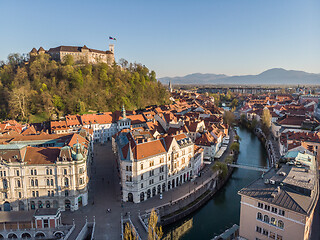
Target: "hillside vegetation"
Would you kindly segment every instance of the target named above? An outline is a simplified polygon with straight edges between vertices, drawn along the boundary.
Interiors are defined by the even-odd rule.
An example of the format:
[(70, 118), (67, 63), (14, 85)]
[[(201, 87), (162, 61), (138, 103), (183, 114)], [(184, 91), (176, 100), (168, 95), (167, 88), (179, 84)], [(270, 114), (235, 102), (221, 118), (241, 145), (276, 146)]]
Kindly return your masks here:
[(165, 104), (168, 100), (168, 94), (162, 84), (156, 80), (155, 72), (140, 64), (128, 64), (126, 60), (121, 60), (121, 66), (116, 64), (109, 66), (106, 63), (73, 65), (73, 60), (70, 54), (62, 63), (51, 60), (49, 56), (45, 54), (40, 55), (31, 61), (26, 62), (21, 55), (13, 54), (8, 57), (8, 62), (0, 64), (0, 119), (14, 119), (34, 122), (48, 120), (54, 116), (62, 116), (66, 114), (73, 114), (77, 113), (111, 111), (119, 110), (123, 103), (127, 109), (137, 109), (142, 108), (148, 105), (159, 104)]

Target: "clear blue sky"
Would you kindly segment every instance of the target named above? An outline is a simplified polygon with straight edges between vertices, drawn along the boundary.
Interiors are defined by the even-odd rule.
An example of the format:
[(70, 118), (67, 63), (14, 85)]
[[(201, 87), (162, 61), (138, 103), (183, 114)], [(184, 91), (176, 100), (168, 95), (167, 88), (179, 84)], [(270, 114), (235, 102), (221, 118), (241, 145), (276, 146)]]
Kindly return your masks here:
[(27, 53), (34, 47), (38, 48), (41, 46), (47, 49), (61, 45), (84, 45), (101, 50), (108, 48), (109, 36), (116, 37), (115, 48), (115, 54), (116, 60), (124, 58), (131, 62), (139, 62), (156, 71), (158, 77), (171, 76), (180, 76), (195, 72), (208, 73), (222, 73), (230, 75), (255, 74), (274, 67), (320, 73), (320, 0), (210, 0), (206, 1), (166, 0), (94, 1), (69, 0), (59, 1), (38, 0), (38, 1), (12, 0), (10, 1), (0, 1), (0, 19), (1, 23), (0, 52), (0, 60), (5, 60), (10, 52)]

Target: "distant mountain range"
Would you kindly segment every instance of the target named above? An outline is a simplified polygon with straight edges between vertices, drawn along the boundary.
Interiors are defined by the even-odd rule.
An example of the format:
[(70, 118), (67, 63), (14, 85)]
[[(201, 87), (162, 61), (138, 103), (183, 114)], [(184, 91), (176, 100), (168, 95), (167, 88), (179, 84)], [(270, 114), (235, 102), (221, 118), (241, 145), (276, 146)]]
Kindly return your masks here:
[(205, 74), (197, 73), (191, 74), (181, 77), (165, 77), (157, 79), (164, 84), (168, 84), (170, 79), (173, 85), (178, 84), (183, 85), (188, 84), (199, 85), (222, 84), (251, 85), (311, 85), (320, 85), (320, 74), (308, 73), (303, 71), (287, 70), (280, 68), (274, 68), (265, 71), (257, 75), (228, 76), (223, 74)]

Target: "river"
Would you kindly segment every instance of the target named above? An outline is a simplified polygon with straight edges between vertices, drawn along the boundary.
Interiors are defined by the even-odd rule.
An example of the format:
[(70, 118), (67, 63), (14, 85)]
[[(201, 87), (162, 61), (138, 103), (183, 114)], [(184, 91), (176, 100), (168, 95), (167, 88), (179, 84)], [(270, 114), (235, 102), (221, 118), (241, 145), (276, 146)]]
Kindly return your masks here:
[[(235, 223), (239, 225), (240, 211), (240, 197), (237, 193), (240, 189), (246, 186), (261, 175), (261, 172), (243, 169), (235, 169), (231, 177), (225, 186), (203, 207), (185, 219), (184, 219), (164, 228), (165, 238), (175, 240), (179, 239), (184, 240), (194, 240), (199, 239), (204, 240), (211, 239), (215, 236), (220, 234)], [(238, 135), (241, 137), (240, 150), (238, 161), (239, 164), (243, 164), (255, 166), (268, 166), (267, 153), (258, 138), (250, 131), (244, 128), (237, 128)]]

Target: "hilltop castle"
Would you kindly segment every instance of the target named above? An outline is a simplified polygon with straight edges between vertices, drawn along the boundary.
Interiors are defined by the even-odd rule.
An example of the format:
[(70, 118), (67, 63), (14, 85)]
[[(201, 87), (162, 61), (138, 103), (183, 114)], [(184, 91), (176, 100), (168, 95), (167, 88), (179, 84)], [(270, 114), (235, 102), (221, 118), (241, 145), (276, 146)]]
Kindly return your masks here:
[(76, 63), (83, 62), (92, 63), (94, 64), (100, 62), (104, 62), (110, 65), (114, 62), (114, 46), (115, 45), (111, 44), (109, 46), (109, 50), (105, 51), (93, 49), (88, 48), (85, 44), (83, 47), (73, 46), (61, 46), (53, 48), (48, 49), (50, 50), (44, 50), (41, 46), (37, 51), (34, 47), (30, 53), (30, 59), (31, 59), (40, 54), (49, 54), (53, 60), (58, 61), (63, 61), (63, 58), (67, 55), (72, 55), (75, 62)]

